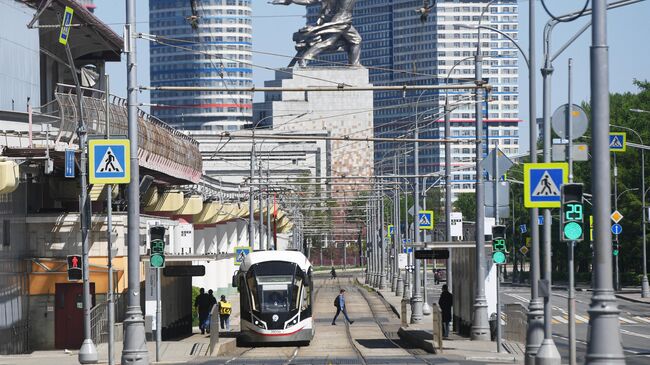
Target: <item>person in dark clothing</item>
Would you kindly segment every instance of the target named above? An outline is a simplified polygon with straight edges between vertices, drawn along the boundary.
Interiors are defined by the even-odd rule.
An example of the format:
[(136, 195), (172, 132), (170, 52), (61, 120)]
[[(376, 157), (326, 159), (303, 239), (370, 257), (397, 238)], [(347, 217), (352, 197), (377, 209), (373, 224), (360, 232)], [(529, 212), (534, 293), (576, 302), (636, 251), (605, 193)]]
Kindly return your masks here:
[(210, 334), (210, 325), (212, 318), (211, 319), (212, 310), (213, 306), (217, 304), (217, 300), (213, 294), (213, 290), (211, 289), (209, 290), (208, 291), (208, 295), (210, 302), (208, 313), (208, 317), (205, 325), (205, 329), (206, 333)]
[(207, 325), (208, 316), (212, 305), (212, 302), (209, 295), (205, 293), (204, 288), (200, 288), (200, 293), (195, 299), (195, 304), (194, 304), (197, 309), (199, 316), (199, 327), (201, 331), (201, 334), (205, 334), (206, 329)]
[(334, 267), (332, 266), (330, 273), (331, 274), (331, 278), (333, 279), (337, 277), (337, 275)]
[(442, 286), (442, 292), (439, 299), (438, 303), (441, 309), (442, 314), (443, 332), (443, 338), (449, 338), (449, 329), (450, 323), (452, 319), (452, 315), (451, 311), (453, 304), (453, 295), (448, 291), (448, 287), (446, 284)]
[(336, 325), (336, 320), (340, 313), (343, 312), (345, 318), (348, 322), (350, 325), (354, 323), (354, 321), (350, 320), (348, 316), (345, 304), (345, 299), (344, 294), (345, 290), (341, 289), (339, 294), (336, 298), (334, 302), (335, 306), (337, 310), (335, 317), (333, 318), (332, 325)]

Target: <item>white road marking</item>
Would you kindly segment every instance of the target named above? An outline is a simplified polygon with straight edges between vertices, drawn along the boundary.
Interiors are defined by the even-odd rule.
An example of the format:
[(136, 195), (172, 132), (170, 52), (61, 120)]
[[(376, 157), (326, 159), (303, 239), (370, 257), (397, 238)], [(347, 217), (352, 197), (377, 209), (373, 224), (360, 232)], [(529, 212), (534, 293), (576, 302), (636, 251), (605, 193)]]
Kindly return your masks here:
[(557, 320), (559, 322), (564, 324), (568, 323), (568, 320), (567, 320), (561, 316), (553, 316), (553, 319)]
[(624, 317), (619, 317), (619, 321), (622, 323), (633, 324), (637, 324), (637, 322), (631, 320)]
[(634, 317), (635, 319), (640, 321), (646, 323), (650, 324), (650, 319), (645, 317), (635, 316)]
[(619, 331), (623, 334), (625, 334), (631, 336), (639, 337), (641, 338), (650, 339), (650, 335), (641, 334), (634, 332), (633, 332), (626, 330), (622, 329)]
[(575, 316), (577, 324), (578, 323), (588, 323), (589, 321), (589, 319), (577, 314)]

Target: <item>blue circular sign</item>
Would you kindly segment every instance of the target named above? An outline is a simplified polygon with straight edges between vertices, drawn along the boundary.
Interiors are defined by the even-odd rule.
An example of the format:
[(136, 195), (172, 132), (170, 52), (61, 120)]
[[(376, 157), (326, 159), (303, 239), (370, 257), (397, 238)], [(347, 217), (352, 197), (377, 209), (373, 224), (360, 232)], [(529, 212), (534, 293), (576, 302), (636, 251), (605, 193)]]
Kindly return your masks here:
[(620, 224), (616, 223), (611, 226), (611, 232), (616, 235), (620, 235), (618, 234), (622, 233), (622, 226)]

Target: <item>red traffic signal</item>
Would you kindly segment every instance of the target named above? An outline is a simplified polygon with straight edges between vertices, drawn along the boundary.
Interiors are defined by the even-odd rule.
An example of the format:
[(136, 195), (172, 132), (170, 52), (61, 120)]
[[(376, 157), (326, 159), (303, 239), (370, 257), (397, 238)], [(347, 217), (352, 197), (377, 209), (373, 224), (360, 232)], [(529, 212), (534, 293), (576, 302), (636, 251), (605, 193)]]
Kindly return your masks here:
[(75, 281), (82, 280), (82, 255), (68, 255), (67, 258), (67, 265), (68, 281)]

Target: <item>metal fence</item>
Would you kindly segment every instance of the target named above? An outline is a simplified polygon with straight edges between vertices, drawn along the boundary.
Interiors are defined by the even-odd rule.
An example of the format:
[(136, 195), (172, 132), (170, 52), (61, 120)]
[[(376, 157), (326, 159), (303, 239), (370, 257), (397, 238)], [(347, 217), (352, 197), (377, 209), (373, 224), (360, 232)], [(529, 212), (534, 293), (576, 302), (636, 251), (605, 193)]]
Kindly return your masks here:
[(505, 340), (510, 341), (524, 343), (526, 338), (527, 330), (527, 309), (520, 303), (504, 304), (505, 309), (504, 311), (506, 324), (504, 328), (503, 337)]

